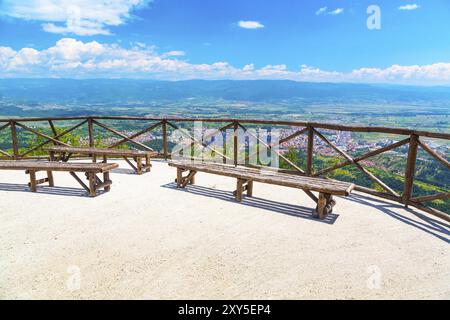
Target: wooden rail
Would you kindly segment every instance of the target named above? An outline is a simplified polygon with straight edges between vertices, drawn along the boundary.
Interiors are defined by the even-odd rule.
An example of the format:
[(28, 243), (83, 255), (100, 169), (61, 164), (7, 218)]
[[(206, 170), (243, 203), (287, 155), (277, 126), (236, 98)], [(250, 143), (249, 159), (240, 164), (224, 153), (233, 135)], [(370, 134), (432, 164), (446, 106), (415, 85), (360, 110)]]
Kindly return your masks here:
[[(429, 138), (450, 140), (450, 133), (433, 132), (396, 128), (364, 126), (352, 126), (311, 122), (266, 120), (194, 118), (115, 117), (104, 117), (62, 117), (40, 118), (0, 119), (0, 132), (9, 129), (11, 140), (11, 147), (0, 151), (0, 159), (5, 160), (33, 159), (32, 153), (43, 148), (48, 144), (64, 146), (70, 145), (60, 140), (66, 135), (85, 126), (87, 144), (94, 148), (97, 134), (101, 131), (117, 136), (119, 140), (106, 147), (113, 148), (128, 143), (139, 149), (154, 151), (151, 147), (135, 140), (146, 133), (159, 130), (162, 142), (162, 149), (159, 156), (165, 159), (170, 158), (169, 139), (170, 130), (180, 129), (180, 125), (197, 121), (218, 125), (216, 132), (225, 134), (229, 130), (233, 130), (230, 139), (224, 139), (224, 149), (220, 151), (195, 137), (184, 130), (180, 131), (191, 142), (190, 146), (198, 145), (220, 155), (224, 162), (238, 164), (239, 152), (238, 129), (257, 139), (260, 144), (278, 153), (281, 159), (290, 166), (293, 170), (282, 170), (290, 173), (315, 177), (323, 176), (338, 169), (350, 166), (354, 166), (378, 186), (378, 190), (357, 185), (356, 190), (418, 208), (450, 222), (450, 212), (443, 212), (423, 204), (428, 201), (449, 199), (450, 195), (449, 191), (423, 196), (414, 196), (413, 191), (415, 177), (416, 163), (419, 149), (424, 151), (448, 169), (450, 169), (450, 162), (445, 158), (449, 155), (441, 155), (424, 142), (423, 138)], [(358, 132), (392, 134), (405, 137), (401, 140), (354, 157), (338, 147), (324, 135), (323, 130), (333, 130), (347, 132)], [(363, 161), (373, 157), (408, 144), (408, 152), (405, 158), (406, 168), (404, 174), (404, 181), (402, 193), (398, 193), (366, 168)], [(276, 149), (279, 145), (290, 141), (301, 135), (306, 135), (306, 168), (301, 168)], [(320, 170), (314, 171), (314, 158), (315, 138), (320, 140), (331, 148), (340, 156), (344, 158), (342, 162)], [(250, 127), (267, 127), (269, 126), (293, 127), (298, 128), (294, 133), (282, 138), (276, 143), (266, 143), (249, 131)], [(111, 127), (111, 122), (124, 122), (126, 121), (137, 121), (144, 124), (143, 128), (130, 135)], [(26, 132), (44, 140), (37, 145), (22, 151), (19, 132)], [(45, 121), (51, 133), (45, 134), (35, 125)], [(57, 132), (55, 124), (60, 121), (65, 121), (64, 131)], [(67, 126), (67, 122), (76, 122), (71, 126)], [(225, 148), (227, 144), (232, 144), (232, 148)], [(246, 160), (251, 156), (246, 154)]]

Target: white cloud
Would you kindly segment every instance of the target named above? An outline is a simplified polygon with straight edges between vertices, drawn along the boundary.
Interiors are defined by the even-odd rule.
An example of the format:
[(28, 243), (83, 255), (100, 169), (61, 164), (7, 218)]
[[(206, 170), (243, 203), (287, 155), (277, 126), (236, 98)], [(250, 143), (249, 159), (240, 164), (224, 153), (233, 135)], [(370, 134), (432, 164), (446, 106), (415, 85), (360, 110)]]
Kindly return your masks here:
[(327, 14), (334, 15), (338, 15), (344, 12), (344, 9), (342, 8), (338, 8), (334, 10), (327, 13)]
[(118, 77), (164, 79), (169, 80), (194, 79), (282, 79), (300, 81), (382, 83), (413, 84), (439, 84), (450, 85), (450, 62), (442, 62), (426, 65), (413, 65), (407, 66), (395, 65), (385, 68), (364, 67), (347, 72), (330, 71), (306, 65), (302, 65), (298, 70), (290, 70), (285, 64), (269, 65), (258, 68), (253, 64), (248, 64), (241, 68), (236, 67), (225, 61), (220, 61), (210, 64), (193, 64), (180, 59), (184, 51), (172, 51), (160, 54), (156, 51), (155, 47), (140, 43), (133, 43), (130, 48), (125, 48), (117, 44), (107, 44), (94, 41), (85, 42), (70, 38), (63, 38), (47, 49), (39, 50), (31, 48), (23, 48), (17, 51), (7, 47), (0, 47), (0, 73), (2, 77), (61, 77), (90, 78), (97, 77), (114, 78)]
[(338, 15), (344, 12), (344, 9), (342, 8), (337, 8), (333, 10), (328, 10), (328, 7), (325, 6), (318, 9), (315, 13), (317, 15)]
[(175, 50), (174, 51), (170, 51), (165, 53), (160, 56), (164, 57), (177, 57), (184, 56), (187, 54), (183, 51)]
[(399, 6), (398, 9), (401, 10), (407, 10), (405, 11), (415, 10), (419, 8), (420, 8), (420, 6), (416, 4), (407, 4), (405, 5)]
[(238, 26), (242, 27), (240, 28), (251, 29), (257, 29), (264, 28), (264, 25), (257, 21), (242, 21), (242, 20), (238, 22)]
[(322, 7), (317, 10), (315, 14), (318, 15), (324, 14), (327, 10), (327, 9), (326, 5), (325, 7)]
[(108, 27), (121, 25), (131, 18), (131, 14), (132, 10), (140, 8), (148, 4), (152, 0), (101, 0), (97, 1), (87, 0), (4, 0), (0, 2), (0, 15), (8, 16), (19, 19), (34, 21), (41, 21), (43, 30), (52, 33), (69, 33), (82, 36), (103, 35), (107, 35), (111, 33)]

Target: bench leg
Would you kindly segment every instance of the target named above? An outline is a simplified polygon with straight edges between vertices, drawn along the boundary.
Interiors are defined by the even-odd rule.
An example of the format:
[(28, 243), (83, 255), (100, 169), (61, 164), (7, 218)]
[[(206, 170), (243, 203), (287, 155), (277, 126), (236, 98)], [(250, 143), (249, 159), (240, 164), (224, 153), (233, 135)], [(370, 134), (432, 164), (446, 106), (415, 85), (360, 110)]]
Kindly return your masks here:
[[(103, 182), (106, 183), (110, 182), (110, 177), (109, 172), (104, 172), (103, 175)], [(104, 187), (105, 192), (106, 192), (110, 191), (111, 187), (108, 185)]]
[(185, 170), (181, 168), (177, 168), (177, 177), (175, 180), (175, 181), (177, 184), (177, 188), (184, 188), (188, 185), (186, 184), (194, 184), (195, 174), (198, 172), (193, 170), (192, 170), (186, 175), (188, 176), (183, 177), (183, 172), (187, 170)]
[(142, 159), (141, 157), (137, 157), (136, 159), (137, 167), (137, 174), (140, 175), (142, 174)]
[(236, 201), (241, 202), (242, 200), (243, 193), (244, 189), (244, 185), (246, 181), (247, 180), (241, 179), (237, 179), (237, 187), (235, 193), (235, 197)]
[(49, 153), (50, 161), (56, 161), (55, 151), (54, 153), (54, 151), (50, 151)]
[(107, 157), (105, 154), (103, 157), (103, 163), (107, 163)]
[(253, 196), (253, 180), (237, 179), (237, 187), (233, 194), (236, 198), (237, 201), (242, 201), (243, 195), (243, 194), (246, 190), (248, 198)]
[(319, 218), (320, 219), (324, 219), (327, 214), (331, 213), (336, 202), (333, 199), (332, 195), (330, 194), (323, 193), (319, 193), (319, 197), (317, 207), (317, 211)]
[(150, 156), (147, 155), (145, 158), (146, 162), (145, 161), (145, 166), (146, 172), (150, 172), (151, 170), (152, 165), (151, 162)]
[(88, 173), (89, 185), (89, 194), (91, 197), (95, 197), (96, 195), (96, 177), (94, 173)]
[(319, 193), (319, 197), (317, 205), (317, 211), (319, 219), (324, 219), (325, 215), (326, 200), (325, 195), (324, 193)]
[(30, 188), (32, 192), (36, 192), (37, 190), (36, 176), (36, 172), (34, 171), (28, 171), (30, 178)]
[(177, 179), (176, 177), (177, 188), (180, 188), (182, 184), (183, 177), (182, 174), (184, 170), (180, 168), (177, 168)]
[(253, 181), (251, 180), (250, 179), (247, 183), (246, 190), (247, 188), (247, 195), (248, 197), (252, 197), (253, 195)]
[(54, 180), (52, 171), (47, 171), (48, 183), (50, 187), (54, 187)]

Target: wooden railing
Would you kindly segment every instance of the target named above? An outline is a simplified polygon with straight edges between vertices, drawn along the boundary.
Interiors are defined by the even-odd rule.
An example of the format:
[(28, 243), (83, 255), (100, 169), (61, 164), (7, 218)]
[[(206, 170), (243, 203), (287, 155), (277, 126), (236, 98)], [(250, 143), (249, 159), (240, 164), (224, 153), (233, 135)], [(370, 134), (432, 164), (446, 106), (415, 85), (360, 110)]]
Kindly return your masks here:
[[(278, 153), (279, 157), (293, 170), (282, 170), (290, 173), (316, 177), (324, 176), (336, 170), (349, 166), (355, 167), (377, 185), (379, 190), (357, 185), (356, 190), (401, 203), (407, 206), (412, 206), (444, 219), (450, 222), (450, 212), (443, 212), (424, 204), (424, 202), (450, 199), (450, 190), (434, 194), (418, 196), (413, 196), (413, 186), (415, 179), (415, 171), (419, 148), (424, 151), (450, 170), (450, 163), (445, 157), (434, 150), (425, 142), (424, 138), (442, 139), (450, 142), (450, 133), (443, 133), (394, 128), (367, 126), (354, 126), (309, 122), (230, 119), (216, 119), (127, 117), (56, 117), (52, 118), (36, 118), (0, 119), (0, 134), (5, 130), (10, 130), (11, 144), (10, 148), (0, 149), (0, 159), (11, 159), (18, 160), (32, 157), (33, 153), (44, 148), (49, 144), (62, 145), (69, 145), (60, 139), (76, 130), (80, 130), (83, 126), (87, 127), (86, 137), (88, 146), (94, 146), (99, 128), (121, 139), (106, 146), (113, 149), (127, 143), (139, 149), (154, 150), (136, 139), (146, 133), (160, 130), (162, 145), (160, 156), (166, 159), (171, 156), (168, 144), (168, 130), (180, 129), (180, 124), (184, 124), (199, 121), (210, 124), (220, 124), (219, 133), (232, 129), (233, 147), (232, 154), (213, 150), (223, 156), (224, 160), (231, 160), (234, 164), (238, 164), (238, 130), (242, 130), (252, 135), (248, 128), (257, 126), (272, 127), (292, 127), (299, 128), (293, 133), (280, 139), (276, 144), (264, 142), (256, 136), (252, 136), (268, 148)], [(403, 146), (408, 146), (404, 176), (403, 191), (399, 193), (389, 186), (365, 167), (363, 161), (386, 152), (390, 151)], [(333, 130), (347, 132), (390, 134), (403, 137), (398, 141), (354, 157), (336, 145), (325, 136), (322, 130)], [(306, 163), (305, 168), (301, 168), (276, 149), (275, 147), (304, 134), (306, 135)], [(319, 139), (342, 157), (343, 161), (329, 167), (315, 171), (313, 167), (315, 139)], [(135, 121), (145, 125), (133, 134), (126, 134), (116, 129), (112, 128), (110, 123), (117, 122)], [(21, 142), (18, 136), (18, 131), (29, 133), (44, 140), (38, 144), (21, 151)], [(212, 148), (185, 131), (179, 131), (192, 141), (191, 145), (200, 144), (207, 148)], [(58, 132), (54, 122), (65, 122), (65, 130)], [(47, 129), (51, 134), (42, 133), (42, 122), (47, 122)], [(73, 121), (77, 123), (67, 128), (67, 123)], [(40, 122), (40, 129), (32, 124)]]

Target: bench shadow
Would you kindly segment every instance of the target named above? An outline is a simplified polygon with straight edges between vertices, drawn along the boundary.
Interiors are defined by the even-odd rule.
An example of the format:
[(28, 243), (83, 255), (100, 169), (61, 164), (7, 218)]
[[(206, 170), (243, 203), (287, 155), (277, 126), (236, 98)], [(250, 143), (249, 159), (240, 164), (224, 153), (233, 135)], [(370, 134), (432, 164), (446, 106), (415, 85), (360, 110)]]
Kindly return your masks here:
[[(41, 186), (37, 186), (37, 191), (34, 193), (42, 194), (63, 196), (80, 197), (85, 197), (90, 198), (88, 194), (85, 190), (80, 188), (66, 187), (62, 187), (54, 186), (56, 187)], [(24, 192), (31, 193), (30, 188), (25, 184), (0, 183), (0, 191)], [(97, 196), (98, 196), (104, 193), (104, 190), (97, 191)]]
[[(401, 222), (416, 228), (429, 234), (447, 243), (450, 243), (450, 224), (440, 220), (431, 217), (422, 213), (418, 209), (412, 208), (405, 208), (403, 205), (389, 202), (379, 198), (358, 194), (353, 194), (345, 199), (362, 205), (369, 206), (376, 209), (382, 213), (387, 215)], [(420, 220), (413, 219), (405, 215), (395, 211), (392, 209), (401, 209), (412, 214)]]
[(136, 175), (135, 171), (134, 170), (130, 168), (131, 169), (123, 168), (117, 168), (112, 170), (111, 169), (111, 173), (118, 174), (135, 175)]
[[(329, 214), (322, 220), (313, 217), (314, 209), (306, 207), (289, 204), (261, 198), (253, 196), (254, 197), (244, 197), (240, 204), (252, 207), (271, 211), (313, 221), (332, 225), (334, 224), (339, 215), (333, 213)], [(161, 187), (178, 190), (182, 192), (188, 192), (194, 194), (226, 201), (236, 203), (233, 193), (230, 191), (221, 190), (197, 185), (189, 185), (184, 188), (177, 188), (177, 184), (173, 182), (161, 186)]]

